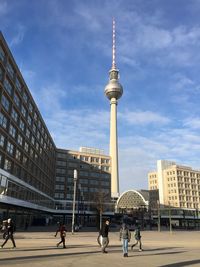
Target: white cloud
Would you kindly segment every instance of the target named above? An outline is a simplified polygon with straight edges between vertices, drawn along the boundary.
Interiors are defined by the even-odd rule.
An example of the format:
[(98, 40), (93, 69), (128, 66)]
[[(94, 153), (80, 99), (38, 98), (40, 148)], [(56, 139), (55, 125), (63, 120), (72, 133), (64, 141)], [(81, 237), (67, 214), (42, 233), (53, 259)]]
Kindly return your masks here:
[(123, 113), (119, 113), (119, 117), (120, 119), (125, 121), (130, 124), (135, 125), (143, 125), (152, 124), (156, 124), (160, 125), (167, 124), (170, 122), (170, 119), (157, 113), (150, 111), (126, 111)]
[(191, 127), (189, 128), (196, 129), (200, 129), (200, 118), (199, 117), (193, 118), (195, 117), (191, 118), (187, 118), (184, 123), (184, 126)]
[(8, 11), (8, 5), (7, 1), (1, 1), (0, 4), (0, 15), (5, 15)]
[(23, 41), (26, 29), (25, 26), (24, 26), (20, 24), (18, 24), (17, 27), (17, 32), (16, 34), (12, 39), (10, 43), (11, 48), (12, 47), (19, 44)]

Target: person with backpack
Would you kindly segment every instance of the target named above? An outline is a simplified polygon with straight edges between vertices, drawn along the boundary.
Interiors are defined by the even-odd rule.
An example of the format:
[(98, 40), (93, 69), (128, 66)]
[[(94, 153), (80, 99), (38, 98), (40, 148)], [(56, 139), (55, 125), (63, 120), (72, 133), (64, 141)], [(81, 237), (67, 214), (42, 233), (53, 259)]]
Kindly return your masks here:
[(66, 233), (66, 229), (64, 224), (60, 223), (59, 222), (59, 226), (56, 232), (55, 237), (56, 237), (59, 231), (61, 240), (59, 243), (58, 242), (56, 246), (58, 247), (62, 242), (63, 244), (63, 248), (66, 248), (65, 241)]
[(122, 245), (123, 255), (124, 257), (128, 257), (128, 242), (130, 242), (131, 236), (131, 234), (126, 224), (124, 223), (123, 223), (121, 228), (120, 231), (119, 238), (121, 242), (122, 240)]
[(136, 226), (135, 231), (135, 240), (136, 240), (135, 244), (132, 245), (131, 248), (133, 251), (133, 247), (137, 245), (139, 242), (139, 250), (141, 253), (142, 249), (142, 244), (141, 239), (140, 228), (137, 224)]
[(10, 217), (7, 221), (7, 226), (5, 227), (7, 227), (5, 231), (6, 235), (5, 236), (5, 240), (3, 244), (2, 243), (1, 248), (3, 248), (5, 244), (6, 244), (9, 239), (12, 241), (13, 245), (12, 249), (13, 248), (16, 248), (16, 246), (13, 234), (14, 234), (15, 230), (15, 226), (14, 223)]

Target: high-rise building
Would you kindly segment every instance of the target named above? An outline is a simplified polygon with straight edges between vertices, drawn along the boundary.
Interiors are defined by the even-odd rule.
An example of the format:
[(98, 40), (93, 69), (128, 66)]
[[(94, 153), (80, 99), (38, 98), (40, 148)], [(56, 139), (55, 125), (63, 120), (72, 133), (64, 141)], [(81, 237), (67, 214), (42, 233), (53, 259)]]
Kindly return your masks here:
[(157, 171), (149, 172), (148, 175), (148, 186), (149, 190), (153, 190), (158, 189), (159, 191), (159, 200), (161, 205), (171, 206), (179, 208), (200, 209), (200, 170), (194, 170), (190, 167), (178, 165), (177, 163), (171, 161), (161, 160), (157, 160)]
[(14, 59), (6, 43), (2, 34), (0, 32), (0, 196), (1, 208), (3, 203), (32, 209), (45, 210), (54, 209), (54, 193), (55, 169), (56, 147), (37, 107)]
[(106, 85), (105, 90), (105, 94), (110, 101), (111, 110), (110, 113), (110, 146), (111, 168), (111, 194), (112, 198), (118, 198), (119, 196), (119, 179), (118, 158), (118, 145), (117, 124), (117, 107), (118, 99), (122, 96), (123, 92), (123, 88), (121, 84), (119, 82), (119, 71), (116, 66), (115, 57), (115, 22), (113, 19), (113, 36), (112, 57), (112, 65), (111, 69), (109, 73), (109, 83)]

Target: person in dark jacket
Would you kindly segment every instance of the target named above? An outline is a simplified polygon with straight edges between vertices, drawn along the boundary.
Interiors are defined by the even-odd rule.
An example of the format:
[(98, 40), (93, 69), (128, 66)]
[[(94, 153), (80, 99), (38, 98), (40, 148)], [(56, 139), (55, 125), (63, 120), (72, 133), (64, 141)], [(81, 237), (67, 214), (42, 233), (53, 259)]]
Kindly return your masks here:
[(131, 236), (131, 234), (126, 224), (124, 223), (123, 222), (121, 229), (120, 228), (120, 233), (119, 237), (120, 241), (122, 241), (123, 256), (126, 257), (128, 257), (128, 242), (130, 242)]
[(5, 244), (6, 244), (9, 239), (12, 241), (13, 247), (14, 248), (16, 248), (16, 246), (13, 234), (14, 234), (15, 230), (15, 226), (13, 221), (11, 221), (13, 220), (9, 218), (7, 221), (6, 237), (4, 242), (1, 246), (1, 248), (3, 248)]
[(66, 229), (64, 224), (60, 223), (59, 222), (59, 226), (55, 234), (55, 238), (57, 235), (59, 231), (61, 240), (58, 244), (57, 242), (57, 248), (62, 242), (63, 244), (63, 248), (66, 248), (65, 241), (66, 233)]
[(135, 231), (135, 240), (136, 240), (135, 244), (132, 245), (131, 248), (133, 251), (133, 247), (137, 245), (139, 242), (139, 251), (142, 251), (142, 244), (141, 239), (140, 228), (137, 224)]
[(100, 231), (101, 239), (101, 243), (102, 253), (107, 253), (107, 251), (105, 250), (108, 244), (108, 240), (109, 226), (109, 221), (107, 220), (106, 219), (105, 223)]

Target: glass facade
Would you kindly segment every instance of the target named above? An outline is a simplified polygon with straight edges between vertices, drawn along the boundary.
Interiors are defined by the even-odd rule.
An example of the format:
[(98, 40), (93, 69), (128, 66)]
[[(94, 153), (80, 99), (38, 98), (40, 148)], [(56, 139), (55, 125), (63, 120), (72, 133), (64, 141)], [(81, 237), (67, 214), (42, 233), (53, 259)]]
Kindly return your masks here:
[[(55, 166), (56, 148), (52, 139), (29, 90), (26, 85), (6, 43), (0, 32), (0, 158), (0, 173), (4, 171), (25, 183), (23, 186), (11, 180), (7, 177), (6, 190), (4, 190), (4, 195), (15, 198), (42, 206), (54, 209), (54, 202), (47, 199), (54, 197), (55, 175)], [(41, 192), (36, 194), (36, 191)], [(30, 191), (30, 185), (32, 188)]]

